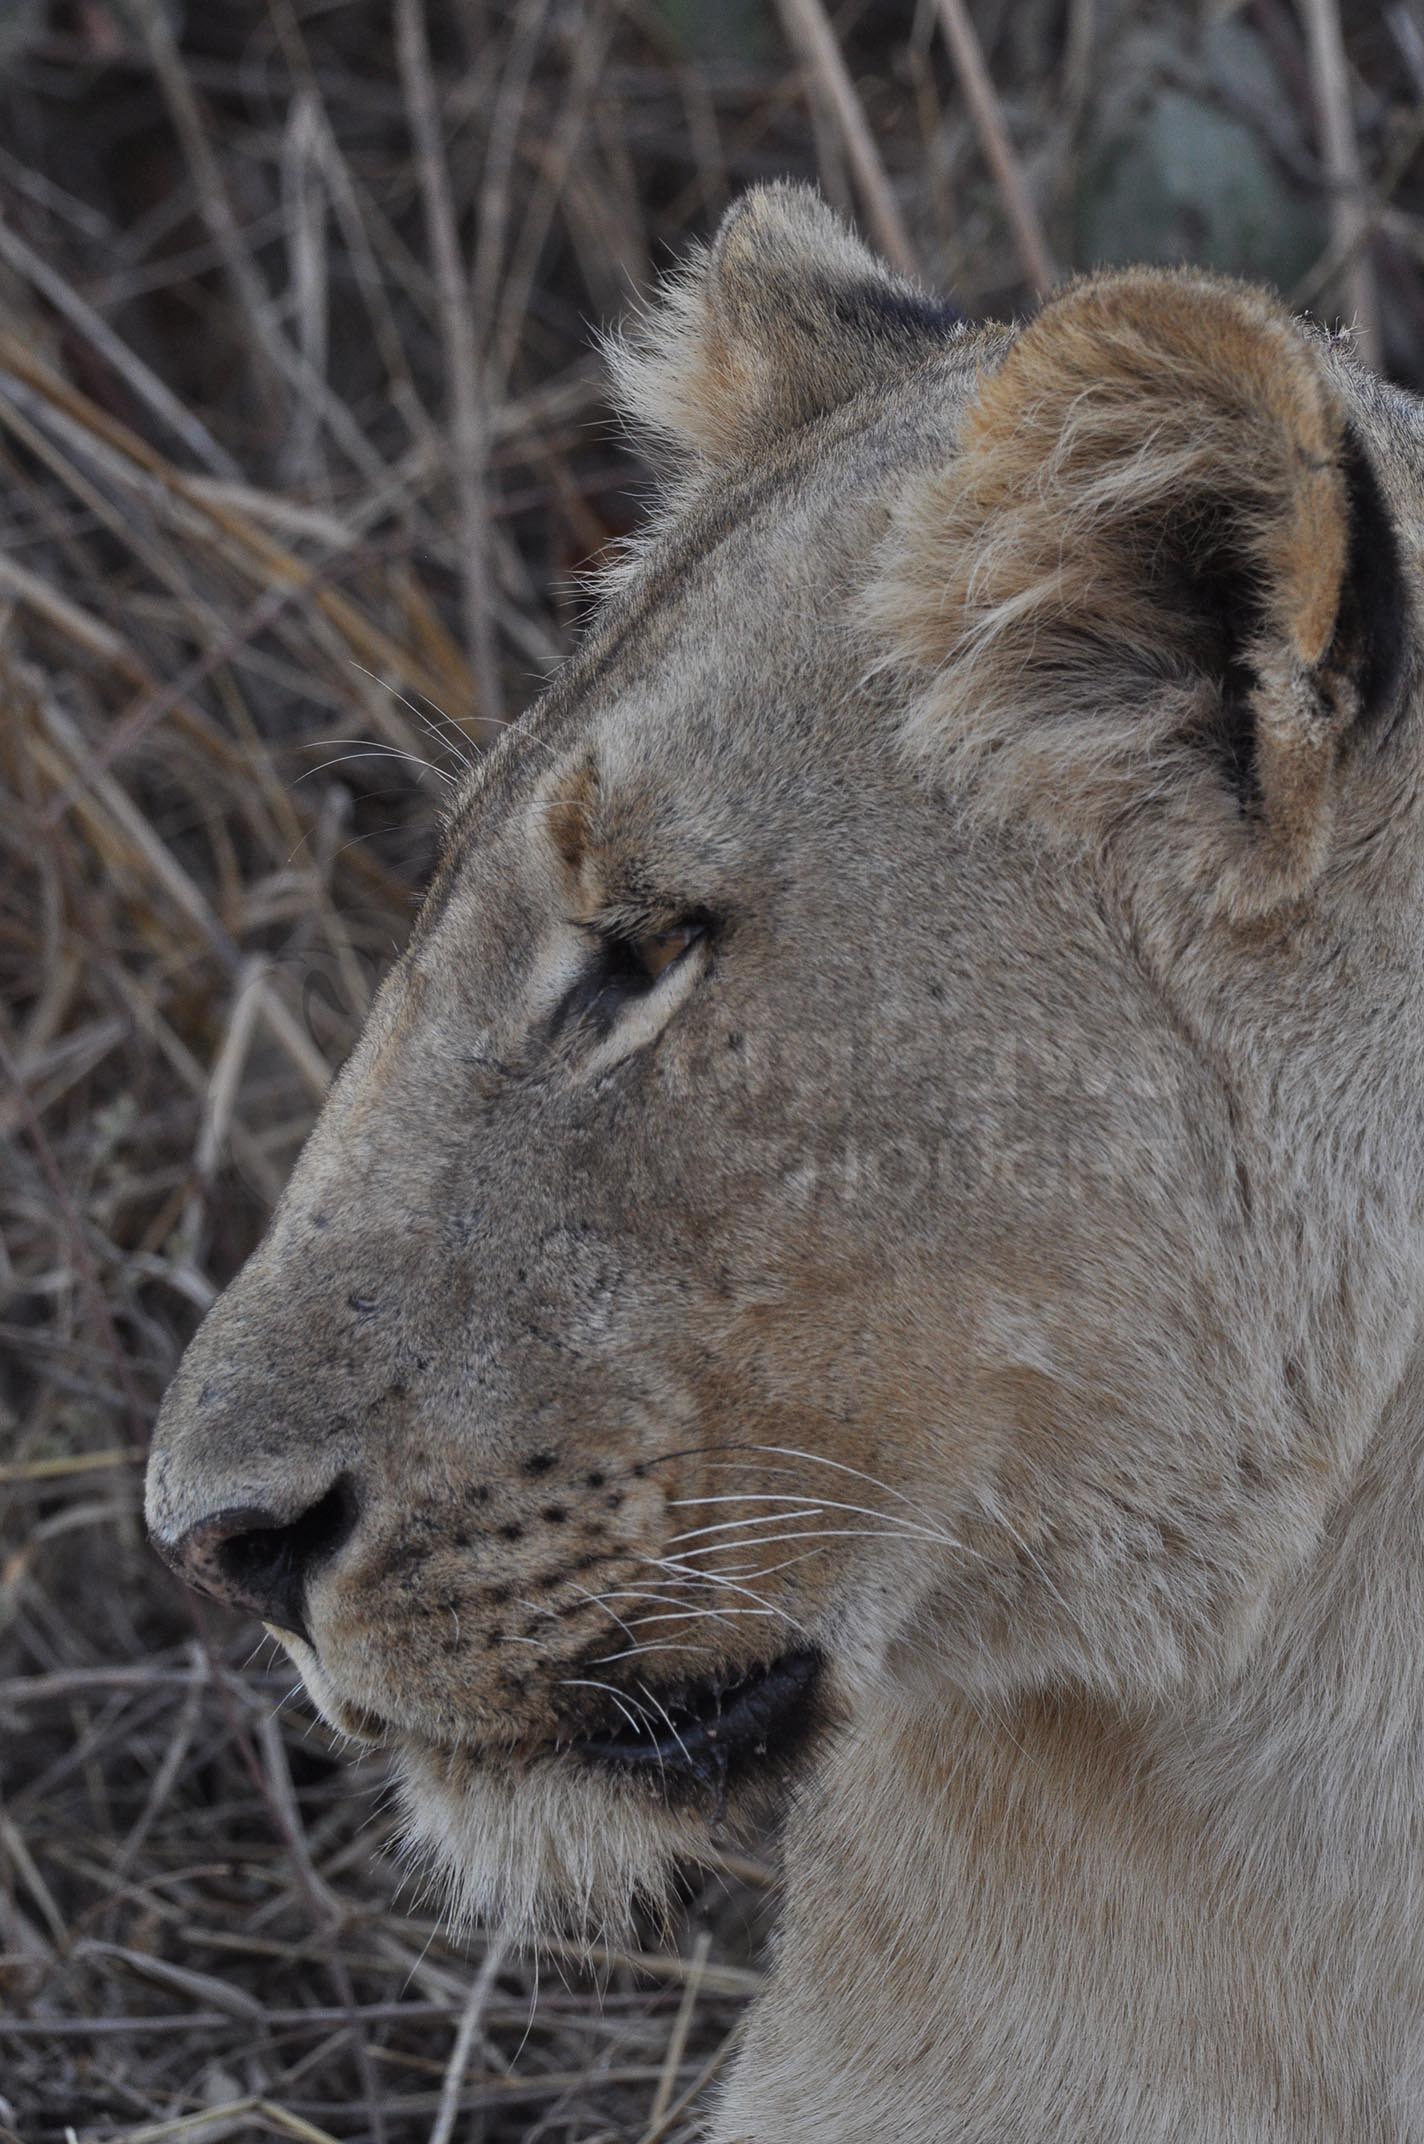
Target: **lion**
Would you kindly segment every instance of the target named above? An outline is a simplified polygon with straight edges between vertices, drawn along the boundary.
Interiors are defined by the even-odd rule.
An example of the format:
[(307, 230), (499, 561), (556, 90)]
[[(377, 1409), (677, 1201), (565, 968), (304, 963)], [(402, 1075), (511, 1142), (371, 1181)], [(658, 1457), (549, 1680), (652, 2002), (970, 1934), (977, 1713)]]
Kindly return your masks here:
[(1377, 2144), (1424, 2138), (1424, 1061), (1419, 616), (1424, 410), (1259, 289), (1191, 270), (1106, 271), (1066, 285), (1026, 325), (975, 327), (877, 262), (813, 193), (785, 185), (750, 193), (613, 351), (622, 404), (661, 458), (661, 506), (608, 579), (577, 653), (458, 790), (425, 904), (256, 1253), (201, 1326), (164, 1402), (148, 1479), (151, 1536), (182, 1577), (266, 1621), (334, 1729), (393, 1752), (411, 1832), (461, 1913), (540, 1931), (612, 1926), (669, 1898), (680, 1871), (780, 1816), (785, 1895), (774, 1959), (710, 2129), (717, 2144)]

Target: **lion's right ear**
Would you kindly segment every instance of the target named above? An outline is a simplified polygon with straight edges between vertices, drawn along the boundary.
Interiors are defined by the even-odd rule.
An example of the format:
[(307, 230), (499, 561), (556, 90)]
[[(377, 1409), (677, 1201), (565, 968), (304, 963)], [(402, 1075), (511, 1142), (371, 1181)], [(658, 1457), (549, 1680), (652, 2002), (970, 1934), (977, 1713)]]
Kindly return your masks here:
[(1337, 805), (1364, 745), (1386, 733), (1413, 662), (1412, 602), (1388, 503), (1329, 348), (1262, 291), (1197, 272), (1127, 270), (1068, 286), (985, 369), (944, 462), (906, 485), (868, 603), (875, 624), (928, 679), (911, 726), (927, 761), (987, 809), (1093, 845), (1128, 818), (1186, 827), (1205, 871), (1250, 906), (1301, 891), (1324, 864)]
[(958, 313), (893, 273), (865, 247), (810, 187), (779, 183), (749, 191), (728, 211), (710, 247), (695, 253), (634, 324), (607, 345), (617, 400), (633, 425), (681, 453), (718, 465), (736, 462), (913, 363), (958, 328)]

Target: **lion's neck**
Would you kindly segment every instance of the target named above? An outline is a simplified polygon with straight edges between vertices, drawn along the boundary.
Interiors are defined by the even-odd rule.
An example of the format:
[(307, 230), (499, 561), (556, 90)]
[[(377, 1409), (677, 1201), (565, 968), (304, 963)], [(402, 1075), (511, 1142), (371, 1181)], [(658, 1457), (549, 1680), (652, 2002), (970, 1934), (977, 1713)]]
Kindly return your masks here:
[[(1153, 1739), (1162, 1792), (1209, 1820), (1213, 1837), (1254, 1864), (1268, 1853), (1302, 1882), (1364, 1901), (1374, 1886), (1407, 1877), (1424, 1838), (1424, 1358), (1419, 1355), (1316, 1556), (1300, 1575), (1257, 1651), (1232, 1690), (1210, 1706), (1186, 1712)], [(1403, 1933), (1424, 1945), (1424, 1923)]]
[[(1012, 2133), (1046, 2144), (1287, 2144), (1414, 2144), (1424, 2131), (1424, 1488), (1424, 1361), (1402, 1390), (1351, 1498), (1232, 1693), (1145, 1729), (1086, 1707), (1032, 1705), (997, 1720), (951, 1699), (936, 1720), (896, 1711), (892, 1703), (839, 1758), (817, 1806), (803, 1814), (789, 1841), (786, 1922), (774, 1996), (756, 2019), (743, 2073), (758, 2078), (759, 2118), (729, 2103), (726, 2137), (840, 2144), (892, 2134), (926, 2144), (980, 2144)], [(930, 2038), (904, 2020), (923, 2020), (928, 2000), (936, 2022)]]

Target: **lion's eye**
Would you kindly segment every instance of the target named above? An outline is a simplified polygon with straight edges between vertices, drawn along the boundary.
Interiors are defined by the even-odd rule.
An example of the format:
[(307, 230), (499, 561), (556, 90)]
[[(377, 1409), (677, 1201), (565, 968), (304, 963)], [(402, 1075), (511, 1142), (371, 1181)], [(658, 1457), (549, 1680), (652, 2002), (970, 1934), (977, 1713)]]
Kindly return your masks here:
[(648, 934), (626, 942), (628, 950), (643, 970), (649, 982), (655, 981), (683, 955), (704, 933), (704, 926), (696, 922), (686, 922), (664, 931)]
[(616, 934), (611, 930), (593, 930), (590, 934), (598, 952), (596, 959), (565, 998), (554, 1017), (551, 1033), (558, 1034), (573, 1020), (589, 1022), (598, 1034), (607, 1034), (624, 1006), (646, 995), (709, 932), (710, 920), (698, 915), (690, 915), (665, 930)]

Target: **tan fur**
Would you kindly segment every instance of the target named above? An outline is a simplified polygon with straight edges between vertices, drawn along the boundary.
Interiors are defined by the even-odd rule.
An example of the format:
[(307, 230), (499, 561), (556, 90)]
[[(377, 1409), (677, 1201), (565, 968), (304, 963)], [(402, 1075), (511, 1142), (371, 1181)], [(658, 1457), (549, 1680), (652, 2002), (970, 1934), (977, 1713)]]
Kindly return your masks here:
[[(777, 1956), (710, 2134), (740, 2144), (1419, 2144), (1424, 2138), (1424, 1047), (1417, 972), (1424, 903), (1414, 611), (1424, 499), (1424, 417), (1258, 293), (1197, 275), (1124, 274), (1069, 288), (1023, 331), (964, 330), (881, 268), (807, 195), (754, 195), (640, 334), (624, 383), (680, 462), (665, 510), (617, 574), (584, 647), (458, 797), (432, 893), (256, 1255), (201, 1329), (166, 1400), (149, 1479), (149, 1523), (170, 1552), (210, 1512), (249, 1506), (291, 1521), (340, 1479), (356, 1499), (355, 1529), (312, 1575), (293, 1655), (329, 1720), (394, 1752), (416, 1849), (462, 1911), (540, 1927), (612, 1923), (666, 1894), (677, 1864), (785, 1809), (786, 1903)], [(681, 1798), (580, 1758), (577, 1740), (711, 1672), (729, 1680), (805, 1644), (824, 1659), (813, 1734), (784, 1770)], [(649, 989), (608, 985), (605, 944), (666, 946)]]
[(1199, 570), (1199, 552), (1229, 537), (1258, 607), (1256, 717), (1268, 844), (1242, 845), (1230, 881), (1266, 879), (1268, 898), (1309, 878), (1325, 857), (1329, 807), (1323, 788), (1336, 740), (1354, 712), (1347, 685), (1326, 671), (1346, 566), (1345, 403), (1297, 326), (1259, 291), (1202, 275), (1143, 270), (1083, 281), (1056, 297), (987, 376), (965, 415), (960, 453), (898, 502), (896, 541), (870, 597), (871, 614), (938, 679), (911, 719), (913, 732), (938, 769), (978, 782), (979, 807), (1039, 815), (1047, 825), (1090, 840), (1140, 801), (1151, 772), (1180, 758), (1213, 713), (1199, 658), (1200, 617), (1171, 590)]
[(732, 465), (924, 357), (922, 315), (931, 301), (877, 260), (808, 188), (779, 184), (750, 192), (729, 212), (709, 253), (694, 252), (681, 273), (665, 286), (655, 310), (609, 343), (608, 354), (621, 406), (642, 432), (713, 464)]

